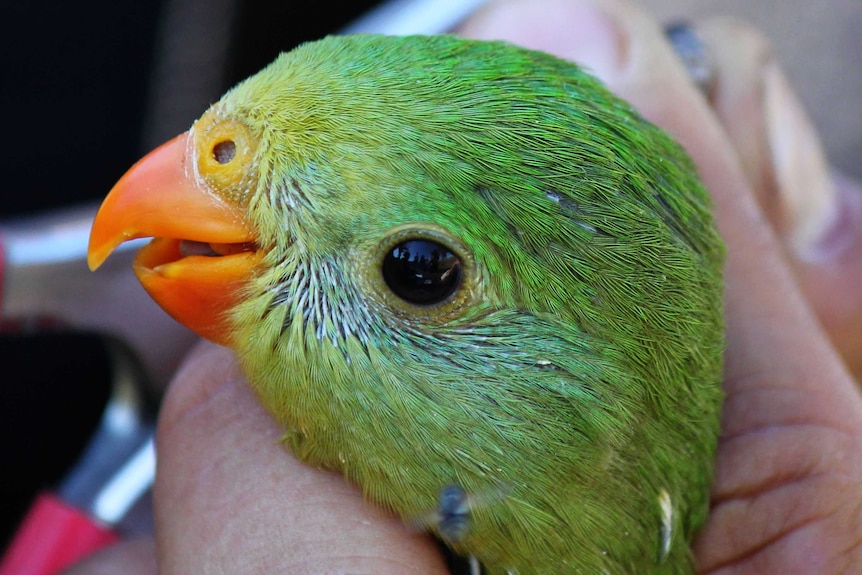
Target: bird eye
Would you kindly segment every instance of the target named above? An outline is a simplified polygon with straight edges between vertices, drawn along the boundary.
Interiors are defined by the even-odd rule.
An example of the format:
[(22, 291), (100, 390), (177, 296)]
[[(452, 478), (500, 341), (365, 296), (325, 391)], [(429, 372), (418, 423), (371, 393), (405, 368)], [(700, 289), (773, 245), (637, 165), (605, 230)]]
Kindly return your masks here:
[(232, 140), (224, 140), (215, 144), (212, 151), (213, 157), (219, 164), (224, 165), (230, 163), (234, 158), (236, 154), (236, 143)]
[(395, 295), (411, 304), (422, 306), (431, 306), (445, 301), (458, 289), (462, 280), (462, 264), (460, 258), (444, 245), (428, 239), (410, 239), (394, 246), (385, 254), (382, 264), (382, 273), (385, 283)]

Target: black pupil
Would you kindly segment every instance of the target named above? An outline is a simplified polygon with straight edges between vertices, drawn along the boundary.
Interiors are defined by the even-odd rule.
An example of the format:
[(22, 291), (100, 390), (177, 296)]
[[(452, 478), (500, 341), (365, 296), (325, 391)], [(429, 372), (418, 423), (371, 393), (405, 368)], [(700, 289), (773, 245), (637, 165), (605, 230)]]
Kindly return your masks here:
[(225, 140), (217, 143), (213, 148), (213, 156), (218, 163), (223, 165), (231, 162), (235, 156), (236, 150), (236, 144), (231, 140)]
[(457, 256), (444, 246), (436, 242), (423, 239), (416, 239), (403, 242), (394, 247), (384, 258), (382, 271), (385, 282), (398, 297), (417, 305), (433, 305), (446, 300), (459, 286), (461, 279), (461, 263)]

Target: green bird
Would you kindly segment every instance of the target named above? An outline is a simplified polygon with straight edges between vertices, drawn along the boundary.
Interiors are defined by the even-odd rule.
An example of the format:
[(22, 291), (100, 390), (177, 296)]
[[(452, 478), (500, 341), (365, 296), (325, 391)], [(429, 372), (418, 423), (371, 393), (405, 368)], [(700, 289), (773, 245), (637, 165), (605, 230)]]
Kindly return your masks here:
[(368, 499), (436, 535), (455, 552), (480, 562), (488, 574), (617, 573), (692, 573), (691, 540), (707, 514), (720, 407), (723, 341), (721, 268), (724, 250), (713, 223), (709, 198), (682, 148), (574, 63), (511, 45), (445, 36), (394, 37), (360, 35), (329, 38), (299, 46), (228, 92), (185, 132), (131, 168), (106, 199), (91, 230), (90, 265), (95, 269), (122, 240), (155, 237), (136, 257), (135, 270), (147, 290), (173, 316), (205, 337), (234, 349), (257, 397), (284, 429), (284, 445), (309, 465), (338, 470), (361, 488)]

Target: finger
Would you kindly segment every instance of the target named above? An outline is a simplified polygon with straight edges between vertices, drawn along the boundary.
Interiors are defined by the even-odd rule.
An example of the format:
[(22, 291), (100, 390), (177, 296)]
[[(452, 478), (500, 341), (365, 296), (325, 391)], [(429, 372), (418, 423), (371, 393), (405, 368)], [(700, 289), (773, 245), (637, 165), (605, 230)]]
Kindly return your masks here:
[(64, 572), (64, 575), (115, 575), (119, 573), (126, 575), (157, 575), (156, 554), (153, 540), (149, 538), (142, 538), (123, 542), (113, 545), (77, 564), (72, 568)]
[(281, 432), (256, 401), (237, 369), (230, 351), (203, 343), (189, 358), (170, 387), (162, 408), (157, 439), (158, 469), (154, 492), (159, 573), (171, 574), (200, 573), (297, 573), (350, 572), (389, 573), (446, 573), (432, 540), (405, 527), (399, 520), (364, 501), (358, 490), (339, 475), (307, 466), (290, 455), (280, 443)]
[(857, 183), (833, 174), (829, 168), (819, 136), (770, 51), (767, 40), (755, 29), (739, 21), (723, 18), (697, 23), (697, 31), (713, 55), (716, 73), (711, 103), (734, 147), (741, 165), (761, 207), (778, 234), (804, 295), (814, 308), (822, 325), (857, 379), (862, 379), (862, 288), (862, 198), (862, 189)]
[(514, 0), (495, 4), (465, 26), (464, 33), (481, 38), (503, 38), (587, 64), (619, 95), (632, 102), (644, 116), (665, 128), (688, 149), (713, 196), (719, 228), (727, 243), (726, 286), (727, 348), (725, 374), (726, 401), (714, 489), (715, 508), (695, 548), (700, 569), (739, 573), (792, 572), (801, 565), (818, 574), (837, 571), (853, 553), (859, 553), (857, 533), (861, 530), (855, 512), (861, 473), (857, 459), (861, 433), (862, 401), (853, 382), (801, 294), (783, 258), (782, 249), (758, 204), (727, 135), (663, 38), (660, 27), (624, 1)]

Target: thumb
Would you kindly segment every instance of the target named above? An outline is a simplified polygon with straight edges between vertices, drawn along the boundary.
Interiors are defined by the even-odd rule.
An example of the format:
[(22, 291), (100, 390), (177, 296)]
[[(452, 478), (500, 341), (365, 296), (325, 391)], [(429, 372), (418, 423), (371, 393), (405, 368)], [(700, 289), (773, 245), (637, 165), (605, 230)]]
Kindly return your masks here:
[(192, 353), (175, 378), (163, 403), (157, 438), (158, 468), (154, 492), (156, 540), (160, 574), (209, 573), (315, 573), (319, 572), (442, 573), (446, 572), (433, 540), (406, 527), (395, 518), (365, 502), (358, 490), (339, 475), (307, 466), (288, 453), (280, 443), (281, 432), (258, 403), (237, 369), (231, 351), (204, 343)]

